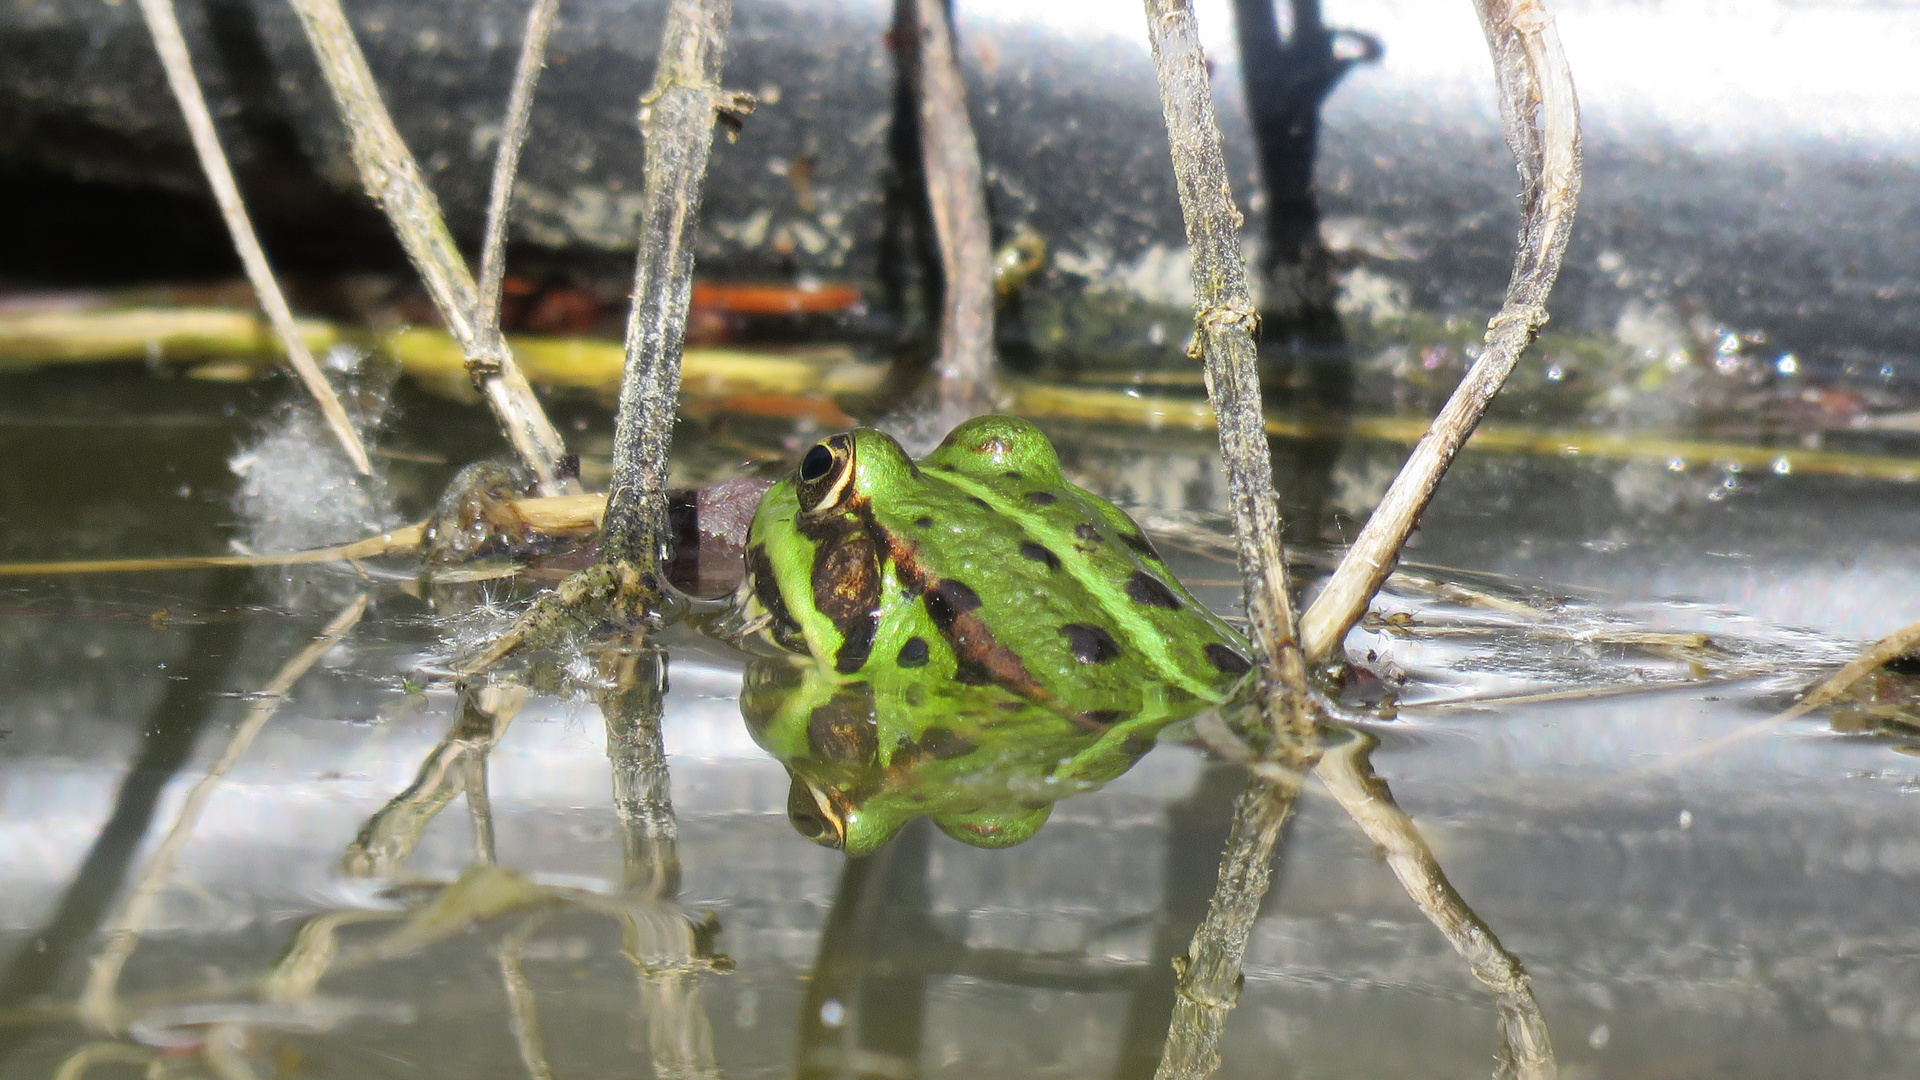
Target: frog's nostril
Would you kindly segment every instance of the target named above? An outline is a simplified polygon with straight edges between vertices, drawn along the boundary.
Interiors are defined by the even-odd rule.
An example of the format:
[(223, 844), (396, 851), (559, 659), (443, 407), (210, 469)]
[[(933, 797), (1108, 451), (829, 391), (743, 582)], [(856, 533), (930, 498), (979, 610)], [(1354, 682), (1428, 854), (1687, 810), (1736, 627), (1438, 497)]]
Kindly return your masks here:
[(827, 475), (833, 464), (834, 456), (829, 447), (823, 443), (814, 446), (803, 459), (800, 468), (800, 480), (807, 482), (817, 481)]

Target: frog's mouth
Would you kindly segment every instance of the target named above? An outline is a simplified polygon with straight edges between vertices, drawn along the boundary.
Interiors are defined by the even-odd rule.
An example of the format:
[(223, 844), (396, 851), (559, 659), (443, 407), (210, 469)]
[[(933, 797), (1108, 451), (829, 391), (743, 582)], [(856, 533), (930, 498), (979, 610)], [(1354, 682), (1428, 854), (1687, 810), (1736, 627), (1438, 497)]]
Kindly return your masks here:
[(846, 813), (838, 793), (818, 786), (796, 775), (791, 781), (787, 809), (789, 820), (800, 834), (820, 845), (836, 849), (843, 849), (846, 841)]

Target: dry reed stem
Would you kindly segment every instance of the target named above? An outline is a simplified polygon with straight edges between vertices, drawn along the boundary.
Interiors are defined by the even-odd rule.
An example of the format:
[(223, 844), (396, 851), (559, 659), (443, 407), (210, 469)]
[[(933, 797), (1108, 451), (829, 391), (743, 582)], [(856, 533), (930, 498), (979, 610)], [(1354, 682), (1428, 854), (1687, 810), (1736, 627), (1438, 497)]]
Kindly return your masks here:
[(1359, 731), (1344, 744), (1327, 750), (1314, 772), (1381, 854), (1411, 900), (1467, 962), (1472, 975), (1488, 989), (1494, 1001), (1500, 1049), (1494, 1076), (1498, 1080), (1552, 1080), (1558, 1073), (1548, 1029), (1522, 963), (1502, 945), (1492, 930), (1454, 890), (1411, 818), (1398, 807), (1386, 783), (1373, 774), (1368, 756), (1377, 741)]
[(653, 579), (666, 542), (666, 486), (692, 280), (695, 233), (715, 120), (723, 110), (735, 116), (751, 108), (751, 98), (726, 96), (720, 85), (726, 34), (731, 20), (732, 0), (672, 0), (667, 13), (652, 85), (642, 101), (645, 160), (638, 249), (616, 425), (601, 561), (622, 566), (645, 588), (658, 590)]
[(1241, 966), (1251, 933), (1270, 883), (1273, 851), (1299, 793), (1298, 775), (1288, 773), (1274, 779), (1252, 775), (1237, 803), (1227, 847), (1221, 861), (1217, 888), (1185, 956), (1176, 959), (1176, 1001), (1155, 1080), (1202, 1080), (1215, 1072), (1220, 1064), (1219, 1041), (1228, 1015), (1235, 1006), (1241, 989)]
[(140, 7), (174, 95), (181, 108), (199, 160), (260, 305), (281, 342), (290, 366), (313, 398), (326, 423), (355, 468), (364, 476), (373, 473), (369, 456), (344, 407), (308, 349), (255, 232), (200, 87), (172, 0), (140, 0)]
[(1521, 179), (1524, 210), (1512, 275), (1503, 306), (1489, 323), (1482, 352), (1423, 436), (1333, 575), (1300, 620), (1300, 642), (1309, 664), (1328, 660), (1379, 590), (1444, 474), (1519, 360), (1548, 318), (1546, 307), (1572, 227), (1580, 184), (1581, 140), (1576, 92), (1551, 19), (1539, 0), (1475, 0), (1494, 61), (1504, 131)]
[(166, 836), (145, 863), (133, 887), (104, 928), (105, 942), (93, 959), (79, 1005), (80, 1018), (88, 1025), (104, 1032), (119, 1032), (125, 1019), (115, 996), (121, 971), (137, 945), (170, 878), (176, 859), (190, 838), (213, 791), (242, 756), (300, 678), (356, 625), (366, 610), (367, 596), (362, 593), (346, 606), (313, 641), (287, 662), (259, 693), (220, 757), (187, 794)]
[(498, 330), (476, 321), (481, 306), (477, 286), (447, 227), (437, 200), (394, 124), (338, 0), (289, 0), (300, 20), (349, 135), (353, 158), (365, 189), (386, 214), (426, 286), (448, 330), (460, 344), (470, 374), (482, 390), (517, 455), (535, 476), (542, 495), (578, 493), (579, 485), (563, 473), (564, 446)]
[(479, 277), (479, 298), (474, 319), (479, 326), (498, 332), (500, 323), (500, 307), (505, 271), (505, 252), (507, 229), (520, 155), (528, 133), (533, 96), (545, 58), (546, 44), (554, 23), (559, 0), (534, 0), (528, 13), (523, 40), (497, 148), (491, 183)]
[(1211, 94), (1211, 85), (1190, 0), (1146, 0), (1145, 7), (1176, 180), (1192, 256), (1196, 307), (1195, 358), (1204, 358), (1208, 393), (1215, 413), (1226, 471), (1251, 634), (1261, 661), (1262, 711), (1277, 740), (1274, 751), (1295, 768), (1312, 763), (1314, 735), (1305, 667), (1297, 642), (1259, 388), (1255, 339), (1258, 319), (1248, 286), (1239, 237), (1242, 218), (1233, 200)]
[(973, 415), (996, 407), (993, 337), (994, 321), (993, 254), (980, 149), (970, 121), (946, 6), (939, 0), (912, 0), (916, 38), (910, 54), (917, 98), (922, 165), (942, 267), (944, 297), (936, 371), (939, 403), (944, 411)]

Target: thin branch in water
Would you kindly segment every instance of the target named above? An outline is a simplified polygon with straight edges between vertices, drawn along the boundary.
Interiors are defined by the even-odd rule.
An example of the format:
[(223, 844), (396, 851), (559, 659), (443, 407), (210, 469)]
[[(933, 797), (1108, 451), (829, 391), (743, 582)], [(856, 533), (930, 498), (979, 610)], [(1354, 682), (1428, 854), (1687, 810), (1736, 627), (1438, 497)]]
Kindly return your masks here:
[(1398, 807), (1388, 786), (1373, 773), (1368, 756), (1378, 741), (1357, 730), (1347, 742), (1326, 751), (1314, 773), (1381, 853), (1410, 898), (1468, 964), (1471, 974), (1490, 991), (1495, 1005), (1500, 1051), (1494, 1080), (1554, 1080), (1558, 1073), (1547, 1026), (1522, 962), (1502, 945), (1492, 929), (1473, 911), (1451, 885), (1411, 818)]
[(1312, 764), (1314, 736), (1306, 671), (1296, 640), (1278, 510), (1262, 413), (1254, 335), (1258, 325), (1240, 246), (1241, 215), (1234, 204), (1212, 100), (1210, 81), (1190, 0), (1144, 0), (1175, 176), (1192, 257), (1196, 304), (1193, 356), (1206, 360), (1206, 383), (1218, 424), (1252, 639), (1262, 660), (1262, 711), (1277, 740), (1275, 751), (1297, 768)]
[(470, 377), (478, 384), (520, 459), (535, 476), (542, 495), (578, 493), (579, 485), (563, 468), (564, 446), (499, 332), (479, 322), (480, 296), (469, 267), (457, 249), (437, 201), (394, 124), (339, 0), (291, 0), (348, 132), (354, 161), (365, 189), (387, 215), (452, 336), (460, 343)]
[(1379, 590), (1449, 466), (1548, 317), (1546, 307), (1573, 224), (1581, 178), (1581, 138), (1575, 89), (1551, 18), (1538, 0), (1475, 0), (1494, 60), (1504, 131), (1522, 182), (1523, 215), (1510, 282), (1502, 308), (1488, 324), (1483, 351), (1423, 436), (1333, 575), (1300, 621), (1301, 644), (1309, 664), (1329, 659)]
[(993, 330), (994, 326), (993, 254), (980, 150), (968, 114), (946, 3), (941, 0), (911, 0), (915, 33), (910, 54), (918, 105), (921, 158), (944, 278), (944, 302), (936, 368), (939, 402), (943, 411), (977, 413), (995, 407)]
[(1219, 880), (1205, 917), (1196, 931), (1186, 956), (1175, 961), (1178, 978), (1175, 1006), (1155, 1080), (1203, 1080), (1219, 1069), (1219, 1041), (1227, 1017), (1237, 1002), (1241, 986), (1242, 961), (1262, 902), (1269, 888), (1274, 849), (1300, 791), (1298, 777), (1288, 773), (1280, 781), (1253, 775), (1237, 802), (1227, 848), (1220, 865)]
[(260, 692), (222, 754), (187, 794), (168, 833), (147, 861), (135, 885), (105, 928), (105, 943), (93, 959), (79, 1006), (80, 1015), (91, 1027), (108, 1032), (119, 1031), (124, 1020), (117, 1001), (117, 989), (122, 969), (137, 945), (170, 878), (178, 853), (185, 847), (212, 792), (242, 756), (300, 678), (359, 622), (368, 602), (363, 593), (347, 605), (309, 645), (287, 662)]
[(308, 349), (255, 232), (198, 81), (172, 0), (140, 0), (140, 7), (172, 89), (187, 124), (195, 150), (257, 298), (282, 345), (288, 362), (313, 398), (326, 423), (356, 469), (365, 476), (373, 473), (369, 456), (346, 411)]
[(491, 184), (479, 278), (479, 299), (475, 315), (477, 325), (497, 333), (500, 328), (500, 307), (504, 277), (507, 228), (521, 151), (527, 138), (533, 97), (545, 58), (546, 44), (555, 20), (559, 0), (534, 0), (529, 10), (523, 40), (497, 148)]
[(733, 0), (673, 0), (668, 9), (652, 85), (642, 101), (645, 161), (638, 251), (618, 409), (601, 562), (620, 571), (623, 598), (634, 599), (658, 591), (658, 567), (666, 544), (667, 478), (692, 277), (695, 233), (716, 116), (737, 119), (753, 105), (750, 97), (726, 95), (719, 84)]
[[(482, 786), (476, 800), (473, 767), (488, 756), (527, 699), (527, 688), (514, 683), (498, 683), (477, 687), (464, 682), (460, 685), (458, 712), (446, 736), (422, 762), (412, 783), (369, 818), (342, 857), (342, 871), (353, 877), (391, 877), (412, 852), (429, 824), (458, 794), (465, 793), (475, 817), (475, 845), (492, 854), (490, 806)], [(483, 821), (478, 812), (484, 804), (487, 815)], [(491, 865), (491, 858), (482, 858), (481, 865)]]

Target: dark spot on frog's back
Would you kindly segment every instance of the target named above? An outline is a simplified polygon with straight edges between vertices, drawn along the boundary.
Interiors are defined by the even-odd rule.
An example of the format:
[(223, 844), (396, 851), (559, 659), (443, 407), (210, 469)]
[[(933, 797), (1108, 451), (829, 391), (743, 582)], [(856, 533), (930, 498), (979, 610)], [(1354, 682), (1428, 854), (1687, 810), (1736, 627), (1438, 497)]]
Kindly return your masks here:
[(969, 502), (982, 509), (992, 510), (991, 505), (985, 500), (975, 495), (968, 495), (967, 498)]
[(1067, 638), (1074, 655), (1080, 663), (1089, 665), (1105, 663), (1119, 658), (1122, 654), (1119, 645), (1107, 631), (1099, 627), (1087, 624), (1068, 624), (1060, 628), (1060, 633)]
[(1097, 548), (1105, 541), (1097, 526), (1087, 522), (1083, 522), (1075, 526), (1076, 548), (1084, 552), (1090, 552)]
[(822, 760), (849, 763), (865, 763), (873, 760), (878, 748), (877, 730), (873, 715), (874, 706), (871, 687), (864, 682), (842, 689), (826, 702), (814, 709), (809, 717), (807, 732), (808, 747), (813, 756)]
[(898, 651), (897, 664), (905, 668), (918, 668), (928, 663), (930, 652), (927, 642), (918, 636), (908, 639)]
[(915, 526), (922, 529), (931, 528), (934, 523), (934, 519), (929, 516), (921, 516), (915, 520)]
[(976, 747), (975, 743), (956, 735), (948, 728), (936, 726), (927, 729), (917, 741), (904, 743), (893, 750), (888, 763), (891, 768), (907, 768), (925, 760), (951, 760), (972, 752)]
[(981, 600), (977, 593), (964, 583), (950, 579), (943, 579), (932, 586), (926, 593), (926, 604), (930, 615), (942, 629), (951, 628), (959, 616), (978, 609), (981, 605)]
[(1024, 479), (1024, 474), (1017, 470), (1008, 470), (1003, 473), (1004, 478), (1015, 480), (1019, 480)]
[(1057, 502), (1057, 496), (1051, 493), (1043, 491), (1034, 491), (1026, 494), (1027, 501), (1036, 506), (1048, 506)]
[(1109, 709), (1085, 710), (1072, 717), (1075, 725), (1091, 731), (1104, 731), (1126, 716), (1125, 710)]
[(1243, 674), (1251, 669), (1251, 662), (1236, 650), (1222, 643), (1214, 642), (1205, 646), (1204, 653), (1211, 664), (1224, 674), (1233, 675)]
[(1141, 605), (1169, 610), (1180, 610), (1181, 602), (1165, 582), (1144, 571), (1135, 571), (1127, 580), (1125, 590), (1130, 599)]
[(1144, 557), (1153, 559), (1157, 561), (1163, 561), (1151, 543), (1144, 535), (1135, 533), (1122, 533), (1119, 538), (1130, 548)]
[(1020, 554), (1026, 559), (1044, 564), (1051, 570), (1056, 570), (1060, 568), (1060, 560), (1051, 550), (1040, 544), (1032, 541), (1023, 541), (1020, 546)]

